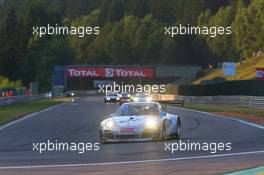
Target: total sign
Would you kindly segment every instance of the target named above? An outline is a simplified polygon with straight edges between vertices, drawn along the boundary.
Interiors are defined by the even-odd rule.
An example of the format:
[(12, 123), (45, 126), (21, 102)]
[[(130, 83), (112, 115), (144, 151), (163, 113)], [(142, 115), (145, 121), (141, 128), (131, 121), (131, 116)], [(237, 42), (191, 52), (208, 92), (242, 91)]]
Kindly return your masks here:
[(112, 68), (108, 69), (110, 68), (106, 69), (106, 77), (153, 77), (154, 72), (153, 69), (147, 68), (118, 68), (110, 69)]
[(66, 71), (66, 76), (69, 77), (110, 77), (108, 78), (115, 77), (154, 77), (154, 69), (152, 68), (142, 68), (138, 67), (120, 68), (114, 68), (94, 67), (85, 67), (79, 66), (81, 67), (68, 67)]
[(256, 79), (259, 80), (264, 80), (264, 68), (257, 68), (256, 71)]
[(95, 67), (68, 67), (66, 71), (66, 76), (69, 77), (103, 77), (105, 72), (104, 73), (104, 69)]

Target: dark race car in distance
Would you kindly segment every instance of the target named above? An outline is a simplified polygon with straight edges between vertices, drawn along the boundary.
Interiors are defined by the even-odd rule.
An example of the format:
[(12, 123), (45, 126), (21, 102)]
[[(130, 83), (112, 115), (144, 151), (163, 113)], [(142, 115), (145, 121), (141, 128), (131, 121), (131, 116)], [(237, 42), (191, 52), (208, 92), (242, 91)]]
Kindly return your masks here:
[(122, 92), (120, 95), (120, 104), (127, 102), (131, 102), (132, 101), (131, 94), (130, 94), (126, 92)]
[(117, 93), (112, 92), (114, 93), (109, 93), (105, 95), (104, 100), (105, 103), (110, 102), (119, 102), (120, 100), (120, 95)]

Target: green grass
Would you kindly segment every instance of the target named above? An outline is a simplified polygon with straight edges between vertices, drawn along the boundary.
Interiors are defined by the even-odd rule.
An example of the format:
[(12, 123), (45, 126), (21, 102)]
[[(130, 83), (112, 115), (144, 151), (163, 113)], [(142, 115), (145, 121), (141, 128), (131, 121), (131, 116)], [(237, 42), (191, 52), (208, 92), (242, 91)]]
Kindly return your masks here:
[[(254, 79), (255, 77), (256, 72), (256, 68), (259, 68), (264, 67), (264, 55), (260, 55), (260, 56), (249, 58), (245, 60), (240, 63), (237, 63), (237, 71), (235, 76), (230, 76), (224, 77), (228, 80), (243, 80)], [(206, 80), (211, 80), (214, 78), (219, 77), (223, 77), (223, 73), (221, 68), (218, 68), (204, 76), (204, 77), (199, 78), (192, 82), (194, 84), (199, 84), (201, 81)]]
[(264, 117), (264, 109), (252, 108), (244, 107), (226, 106), (215, 105), (199, 104), (186, 104), (185, 103), (184, 108), (194, 109), (196, 110), (203, 111), (213, 113), (221, 112), (234, 113), (246, 115), (251, 115)]
[(21, 117), (25, 115), (51, 106), (62, 103), (65, 100), (61, 99), (47, 99), (43, 100), (40, 100), (22, 103), (0, 106), (0, 124), (3, 124)]

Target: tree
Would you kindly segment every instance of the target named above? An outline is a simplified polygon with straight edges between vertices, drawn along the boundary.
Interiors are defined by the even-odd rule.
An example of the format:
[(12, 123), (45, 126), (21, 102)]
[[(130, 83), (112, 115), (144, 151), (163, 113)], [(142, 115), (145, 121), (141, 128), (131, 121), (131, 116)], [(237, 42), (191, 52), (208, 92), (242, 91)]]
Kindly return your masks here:
[(149, 7), (148, 0), (141, 0), (133, 1), (135, 0), (130, 0), (126, 6), (126, 15), (131, 15), (143, 18), (143, 17), (149, 13)]
[(0, 54), (0, 75), (4, 75), (8, 77), (12, 80), (16, 79), (16, 74), (15, 76), (16, 71), (18, 68), (18, 63), (20, 59), (21, 53), (20, 46), (21, 42), (19, 42), (19, 26), (16, 15), (15, 10), (11, 7), (12, 8), (8, 9), (7, 13), (4, 17), (3, 22), (1, 25), (0, 34), (0, 42), (1, 47)]
[[(88, 54), (87, 50), (89, 47), (89, 46), (96, 37), (97, 36), (89, 36), (81, 37), (74, 35), (70, 35), (69, 37), (68, 35), (69, 41), (69, 45), (70, 43), (71, 48), (75, 50), (76, 56), (75, 62), (80, 64), (89, 62)], [(101, 13), (100, 10), (95, 10), (89, 15), (83, 16), (75, 20), (71, 21), (68, 22), (71, 24), (64, 24), (70, 27), (72, 26), (77, 27), (89, 26), (94, 27), (98, 25), (99, 18)], [(100, 32), (100, 36), (101, 34), (103, 32)]]
[(238, 12), (232, 25), (233, 27), (234, 38), (235, 46), (238, 49), (242, 56), (247, 57), (252, 55), (252, 53), (264, 50), (264, 41), (263, 43), (264, 37), (264, 15), (263, 11), (264, 7), (264, 1), (257, 0), (253, 0), (249, 6), (248, 7), (244, 7), (238, 10)]
[[(235, 60), (239, 58), (237, 58), (236, 49), (234, 48), (232, 36), (231, 34), (224, 34), (220, 35), (218, 34), (215, 38), (210, 36), (208, 36), (206, 40), (207, 40), (209, 47), (214, 54), (218, 57), (220, 61), (227, 60)], [(227, 28), (225, 27), (230, 27), (234, 19), (236, 10), (234, 6), (228, 6), (224, 8), (220, 8), (218, 12), (210, 19), (209, 24), (210, 27), (222, 27)]]
[(53, 66), (58, 65), (63, 65), (72, 64), (74, 60), (74, 52), (69, 46), (66, 38), (58, 36), (56, 37), (48, 37), (36, 40), (33, 41), (30, 47), (30, 50), (21, 61), (20, 66), (21, 64), (19, 71), (21, 75), (24, 84), (28, 84), (29, 82), (34, 81), (39, 82), (41, 89), (49, 89), (51, 82), (51, 78)]

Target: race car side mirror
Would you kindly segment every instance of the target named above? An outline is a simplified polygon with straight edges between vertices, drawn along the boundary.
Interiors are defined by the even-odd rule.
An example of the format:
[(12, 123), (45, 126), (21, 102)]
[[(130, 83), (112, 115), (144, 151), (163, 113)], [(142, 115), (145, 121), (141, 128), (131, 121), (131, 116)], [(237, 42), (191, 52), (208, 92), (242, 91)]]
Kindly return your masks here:
[(110, 116), (113, 117), (115, 116), (115, 113), (111, 113)]
[(167, 105), (162, 104), (164, 105), (162, 105), (162, 110), (166, 112), (167, 112)]
[(167, 104), (166, 106), (165, 104), (165, 110), (167, 113), (168, 108)]

